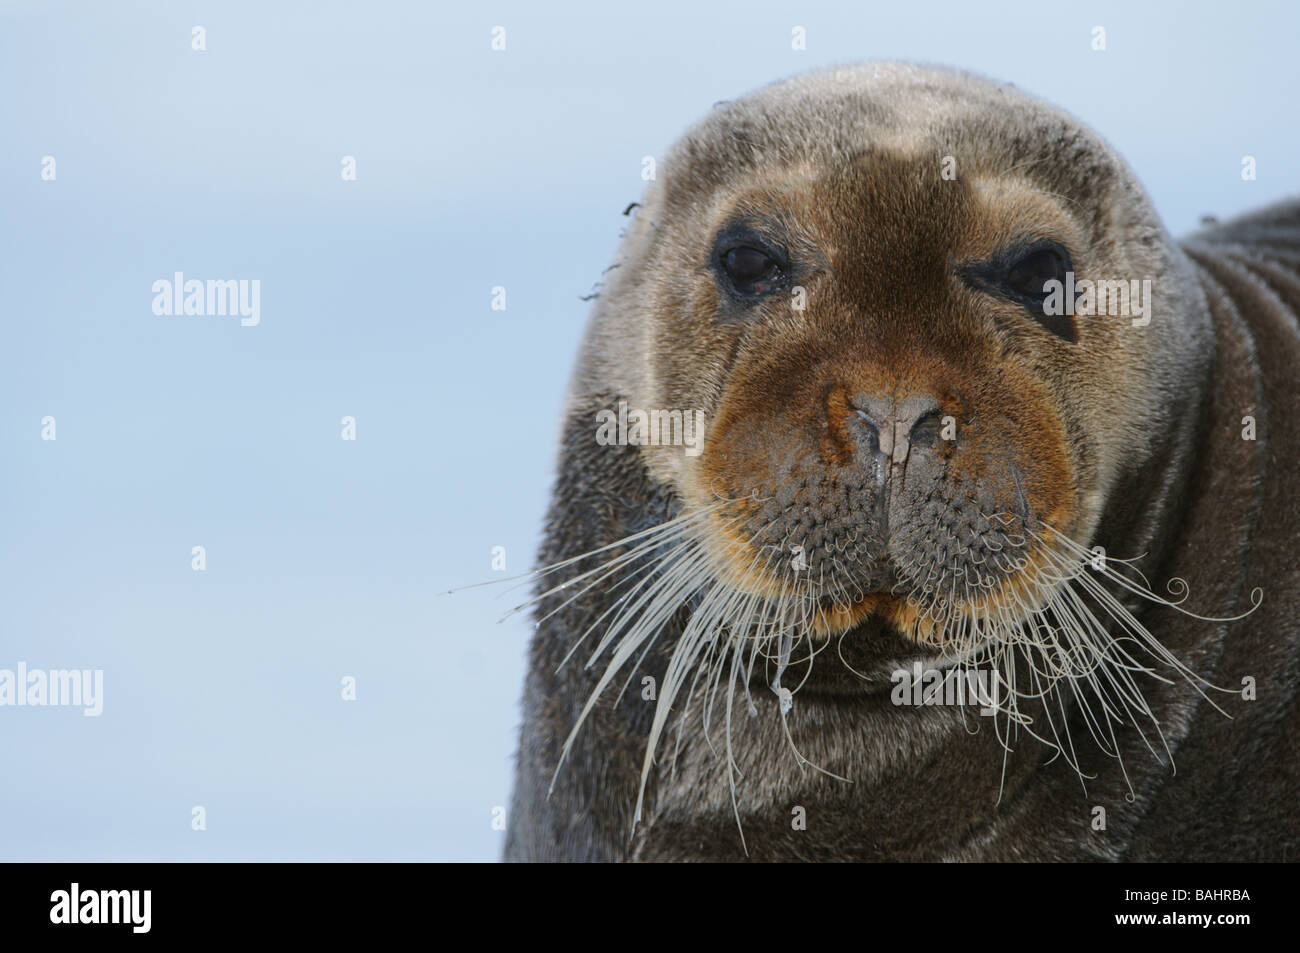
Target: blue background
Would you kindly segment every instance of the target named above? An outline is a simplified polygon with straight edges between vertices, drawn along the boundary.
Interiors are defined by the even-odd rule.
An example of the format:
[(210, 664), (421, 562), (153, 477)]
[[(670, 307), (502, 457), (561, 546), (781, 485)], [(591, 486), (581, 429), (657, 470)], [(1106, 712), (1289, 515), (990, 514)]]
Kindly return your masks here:
[[(628, 203), (639, 197), (641, 166), (716, 102), (816, 65), (896, 57), (967, 67), (1014, 83), (1079, 115), (1127, 156), (1175, 233), (1297, 191), (1297, 11), (1295, 5), (886, 3), (405, 4), (376, 3), (19, 3), (0, 6), (0, 668), (103, 668), (104, 715), (88, 719), (75, 709), (0, 708), (0, 859), (496, 859), (502, 846), (491, 809), (507, 804), (528, 621), (496, 622), (513, 601), (497, 587), (444, 595), (452, 586), (492, 579), (491, 547), (505, 546), (511, 573), (530, 568), (549, 486), (562, 396), (587, 308), (581, 301), (610, 261)], [(152, 283), (179, 270), (194, 278), (261, 279), (261, 325), (241, 328), (237, 318), (154, 316)], [(1257, 157), (1258, 181), (1241, 181), (1242, 155)], [(357, 678), (358, 701), (340, 701), (342, 676)], [(342, 416), (357, 418), (357, 442), (340, 440)], [(492, 26), (507, 27), (507, 51), (490, 50)], [(490, 310), (494, 285), (507, 287), (508, 311)], [(356, 156), (358, 181), (341, 180), (342, 156)], [(190, 830), (192, 806), (206, 807), (208, 830)], [(806, 27), (808, 50), (791, 51), (792, 26)], [(57, 441), (39, 439), (43, 416), (57, 418)], [(191, 50), (191, 26), (206, 27), (207, 51)], [(207, 571), (191, 571), (193, 545), (206, 546)], [(1107, 28), (1107, 51), (1089, 48), (1094, 25)], [(56, 157), (57, 180), (40, 178), (44, 155)]]

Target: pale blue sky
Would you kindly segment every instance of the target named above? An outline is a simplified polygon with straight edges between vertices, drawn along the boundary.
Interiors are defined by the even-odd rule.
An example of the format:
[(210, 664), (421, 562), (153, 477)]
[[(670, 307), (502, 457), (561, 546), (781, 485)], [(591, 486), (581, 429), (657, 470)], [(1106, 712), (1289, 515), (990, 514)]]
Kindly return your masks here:
[[(640, 195), (640, 157), (657, 154), (714, 103), (800, 70), (875, 57), (962, 65), (1010, 81), (1081, 116), (1132, 162), (1174, 232), (1300, 191), (1296, 7), (1286, 4), (657, 3), (652, 5), (200, 2), (0, 4), (0, 304), (5, 342), (0, 354), (0, 667), (103, 668), (105, 713), (0, 707), (0, 859), (496, 859), (502, 834), (490, 828), (492, 807), (507, 804), (528, 622), (496, 623), (510, 599), (486, 589), (446, 597), (448, 587), (492, 578), (490, 548), (505, 545), (512, 572), (530, 566), (547, 497), (561, 397), (587, 308), (581, 301), (610, 260), (627, 205)], [(261, 321), (152, 315), (152, 282), (180, 270), (190, 277), (261, 279)], [(358, 701), (339, 700), (341, 676), (358, 678)], [(1241, 155), (1257, 157), (1258, 181), (1240, 180)], [(489, 309), (492, 286), (508, 287), (508, 311)], [(492, 26), (507, 27), (507, 51), (489, 50)], [(357, 157), (357, 182), (340, 179), (341, 156)], [(342, 416), (357, 418), (357, 442), (339, 439)], [(207, 547), (207, 572), (190, 570), (193, 545)], [(190, 830), (191, 806), (206, 807), (208, 830)], [(790, 50), (792, 26), (806, 27), (808, 51)], [(1107, 52), (1089, 49), (1093, 26), (1107, 28)], [(57, 441), (39, 439), (43, 416), (57, 418)], [(205, 27), (207, 51), (191, 50), (192, 26)], [(57, 179), (40, 179), (44, 155), (56, 157)]]

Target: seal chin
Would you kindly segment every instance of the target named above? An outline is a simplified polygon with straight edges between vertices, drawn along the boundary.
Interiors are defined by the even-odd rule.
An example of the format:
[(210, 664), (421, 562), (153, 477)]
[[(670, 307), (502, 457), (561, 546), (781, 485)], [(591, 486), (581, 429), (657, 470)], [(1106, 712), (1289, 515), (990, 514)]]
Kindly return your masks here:
[[(887, 693), (896, 682), (896, 673), (902, 670), (910, 671), (918, 661), (924, 670), (942, 670), (960, 663), (963, 660), (919, 643), (905, 635), (884, 612), (871, 612), (848, 629), (814, 647), (811, 652), (797, 654), (790, 664), (786, 681), (799, 685), (798, 698), (805, 699), (859, 700)], [(764, 689), (770, 684), (771, 672), (760, 669), (752, 673), (749, 680), (751, 691)]]

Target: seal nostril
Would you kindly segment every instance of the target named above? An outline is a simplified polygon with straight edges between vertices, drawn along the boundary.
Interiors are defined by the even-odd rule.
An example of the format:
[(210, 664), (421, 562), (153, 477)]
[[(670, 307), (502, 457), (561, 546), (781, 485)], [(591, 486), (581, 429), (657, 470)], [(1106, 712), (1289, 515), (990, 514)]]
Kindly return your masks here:
[(931, 394), (919, 393), (897, 399), (891, 396), (863, 394), (853, 397), (850, 402), (860, 419), (867, 424), (874, 435), (871, 448), (873, 452), (882, 452), (889, 456), (899, 453), (905, 456), (908, 448), (915, 446), (927, 448), (937, 445), (942, 433), (943, 410), (940, 401)]
[(935, 445), (938, 441), (942, 432), (942, 409), (935, 409), (922, 414), (912, 426), (909, 435), (909, 442), (914, 446), (927, 447)]
[(872, 453), (880, 453), (880, 426), (865, 411), (857, 410), (856, 415), (864, 425), (866, 450)]

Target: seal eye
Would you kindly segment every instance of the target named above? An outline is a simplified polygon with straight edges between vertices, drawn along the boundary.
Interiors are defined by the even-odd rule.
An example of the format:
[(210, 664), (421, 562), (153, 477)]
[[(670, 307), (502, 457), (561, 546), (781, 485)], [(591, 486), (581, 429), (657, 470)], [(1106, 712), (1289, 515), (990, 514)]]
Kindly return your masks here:
[(723, 269), (738, 291), (752, 295), (764, 294), (774, 287), (780, 275), (780, 265), (766, 253), (753, 247), (741, 246), (727, 251), (722, 258)]
[[(1054, 312), (1049, 296), (1056, 292), (1058, 301), (1073, 268), (1069, 252), (1063, 245), (1047, 238), (1035, 241), (1018, 244), (987, 259), (958, 263), (958, 274), (972, 287), (985, 293), (1014, 301), (1026, 310), (1042, 327), (1070, 343), (1078, 343), (1077, 330), (1072, 315)], [(1060, 282), (1059, 286), (1049, 286), (1049, 282)]]
[(1054, 246), (1032, 251), (1017, 260), (1008, 268), (1004, 282), (1007, 289), (1031, 303), (1040, 304), (1050, 290), (1044, 287), (1047, 282), (1054, 280), (1064, 284), (1069, 265)]

